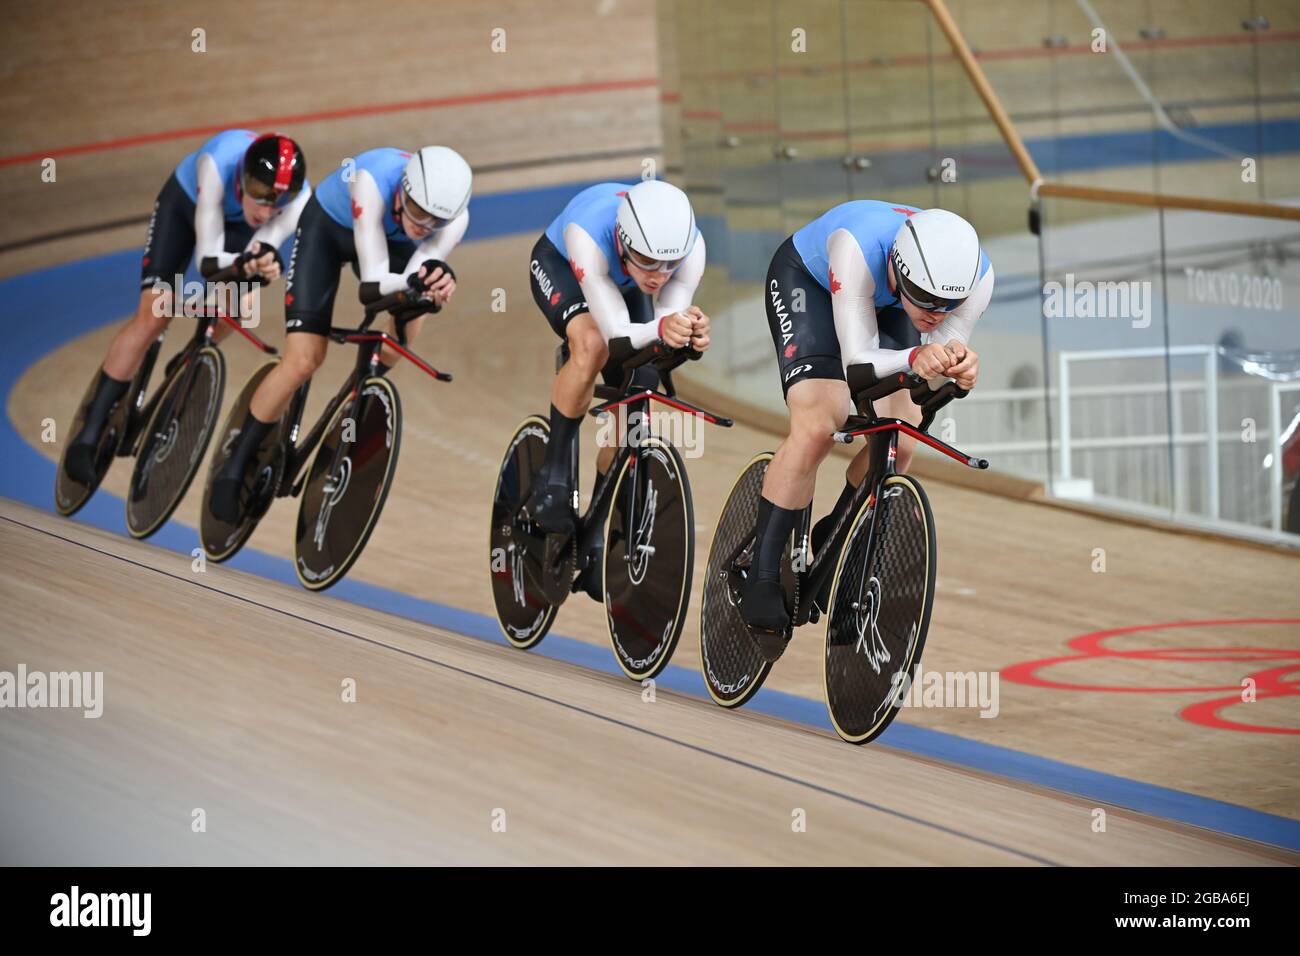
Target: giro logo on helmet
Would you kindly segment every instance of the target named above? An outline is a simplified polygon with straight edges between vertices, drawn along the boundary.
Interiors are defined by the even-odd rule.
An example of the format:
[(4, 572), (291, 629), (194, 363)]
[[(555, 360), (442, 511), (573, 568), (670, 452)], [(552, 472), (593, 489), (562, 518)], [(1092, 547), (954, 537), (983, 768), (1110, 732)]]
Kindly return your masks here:
[(657, 180), (645, 180), (633, 186), (622, 196), (616, 216), (616, 232), (625, 254), (640, 268), (657, 271), (674, 268), (692, 251), (698, 235), (693, 209), (686, 193), (671, 184)]
[(437, 220), (431, 223), (436, 228), (457, 217), (466, 209), (472, 192), (472, 171), (468, 163), (455, 150), (440, 146), (427, 146), (412, 155), (404, 170), (402, 181), (406, 195), (415, 207)]
[(933, 312), (946, 312), (957, 308), (973, 289), (982, 261), (982, 253), (975, 229), (960, 216), (943, 209), (927, 209), (907, 216), (898, 229), (890, 253), (899, 295), (920, 309)]

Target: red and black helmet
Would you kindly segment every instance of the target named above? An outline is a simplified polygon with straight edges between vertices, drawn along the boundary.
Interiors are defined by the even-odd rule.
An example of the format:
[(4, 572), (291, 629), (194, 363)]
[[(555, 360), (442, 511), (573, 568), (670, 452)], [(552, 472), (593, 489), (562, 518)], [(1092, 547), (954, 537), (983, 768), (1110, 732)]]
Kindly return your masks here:
[(276, 133), (268, 133), (260, 136), (249, 145), (243, 159), (243, 190), (255, 201), (265, 203), (278, 203), (297, 195), (305, 180), (306, 170), (305, 159), (301, 149), (294, 140)]

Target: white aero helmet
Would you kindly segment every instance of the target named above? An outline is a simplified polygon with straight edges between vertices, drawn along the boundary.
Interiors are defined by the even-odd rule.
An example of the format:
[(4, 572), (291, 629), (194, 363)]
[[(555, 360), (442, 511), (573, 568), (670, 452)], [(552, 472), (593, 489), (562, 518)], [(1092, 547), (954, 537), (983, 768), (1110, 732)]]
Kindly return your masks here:
[(444, 146), (426, 146), (410, 157), (403, 174), (403, 186), (410, 200), (423, 211), (442, 220), (454, 219), (464, 211), (470, 198), (472, 183), (472, 172), (470, 166), (458, 152)]
[(625, 253), (631, 252), (633, 260), (639, 266), (646, 267), (640, 260), (655, 260), (648, 265), (652, 270), (661, 264), (676, 265), (689, 254), (698, 235), (694, 214), (689, 198), (680, 188), (659, 180), (646, 180), (633, 185), (624, 195), (617, 211), (617, 231)]
[(947, 210), (936, 208), (921, 211), (908, 217), (896, 233), (890, 254), (900, 294), (925, 311), (952, 311), (972, 292), (978, 276), (981, 259), (981, 248), (975, 229), (963, 218)]

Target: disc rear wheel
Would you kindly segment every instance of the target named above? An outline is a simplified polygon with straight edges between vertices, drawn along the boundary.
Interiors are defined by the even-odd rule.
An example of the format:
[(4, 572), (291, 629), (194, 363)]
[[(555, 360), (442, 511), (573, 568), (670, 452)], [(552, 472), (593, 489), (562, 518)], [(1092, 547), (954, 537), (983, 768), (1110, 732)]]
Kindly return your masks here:
[(243, 547), (272, 501), (284, 465), (282, 440), (285, 424), (283, 420), (264, 438), (246, 475), (241, 494), (241, 519), (233, 524), (222, 521), (212, 514), (209, 502), (212, 484), (232, 452), (247, 414), (251, 398), (265, 377), (281, 360), (277, 357), (266, 362), (253, 373), (232, 406), (223, 426), (208, 471), (199, 519), (200, 539), (207, 559), (216, 562), (228, 560)]
[[(761, 655), (742, 618), (740, 608), (745, 579), (752, 561), (759, 501), (767, 468), (774, 454), (766, 451), (752, 459), (738, 478), (722, 509), (710, 548), (701, 605), (700, 643), (701, 667), (710, 696), (720, 706), (732, 708), (741, 706), (756, 694), (773, 666)], [(782, 564), (782, 580), (792, 587), (793, 577), (789, 565), (789, 550), (787, 546)]]
[[(505, 451), (493, 496), (489, 542), (491, 588), (499, 626), (505, 639), (515, 647), (525, 649), (535, 646), (545, 637), (555, 617), (557, 605), (548, 599), (544, 583), (547, 578), (547, 535), (529, 520), (524, 506), (532, 494), (536, 477), (544, 463), (549, 434), (549, 422), (541, 416), (529, 416), (518, 427)], [(570, 566), (567, 580), (573, 579)]]

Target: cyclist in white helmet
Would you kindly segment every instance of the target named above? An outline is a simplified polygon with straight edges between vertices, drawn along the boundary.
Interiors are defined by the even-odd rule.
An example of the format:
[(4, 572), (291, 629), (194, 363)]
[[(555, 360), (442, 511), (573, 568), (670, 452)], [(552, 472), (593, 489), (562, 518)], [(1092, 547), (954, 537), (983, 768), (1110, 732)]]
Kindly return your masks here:
[[(705, 268), (706, 253), (688, 196), (678, 188), (662, 181), (648, 180), (636, 184), (604, 183), (589, 187), (575, 196), (534, 245), (530, 266), (532, 293), (555, 333), (568, 343), (569, 357), (555, 379), (550, 410), (550, 438), (541, 483), (530, 513), (549, 531), (572, 531), (571, 500), (574, 490), (570, 451), (592, 397), (598, 373), (610, 384), (621, 381), (621, 369), (609, 367), (609, 340), (627, 336), (636, 349), (660, 339), (673, 349), (689, 345), (702, 352), (709, 346), (709, 318), (692, 301)], [(596, 482), (611, 463), (615, 449), (607, 446), (598, 453)], [(637, 385), (657, 384), (656, 370), (645, 366), (637, 371)], [(593, 583), (589, 593), (600, 593)]]
[[(363, 305), (404, 288), (425, 292), (440, 308), (456, 293), (456, 278), (445, 259), (462, 239), (468, 226), (472, 175), (469, 165), (454, 149), (428, 145), (414, 154), (395, 148), (377, 148), (361, 154), (326, 177), (301, 214), (286, 282), (285, 307), (287, 333), (283, 359), (263, 380), (251, 399), (249, 410), (231, 454), (212, 485), (211, 506), (214, 516), (231, 524), (238, 520), (239, 494), (244, 472), (258, 447), (285, 412), (295, 391), (313, 375), (326, 356), (334, 304), (342, 268), (350, 263), (360, 279), (359, 299)], [(386, 348), (381, 356), (382, 368), (388, 369), (399, 359)], [(407, 324), (408, 338), (416, 336), (424, 317)]]
[[(780, 559), (801, 512), (813, 499), (817, 468), (832, 448), (832, 435), (853, 411), (844, 369), (853, 364), (873, 364), (878, 377), (909, 370), (927, 378), (949, 376), (966, 390), (975, 387), (979, 358), (969, 344), (972, 330), (990, 302), (995, 276), (972, 225), (951, 212), (878, 201), (852, 201), (835, 207), (788, 238), (773, 256), (767, 276), (765, 303), (790, 419), (790, 430), (767, 469), (757, 520), (758, 541), (742, 605), (742, 615), (756, 637), (784, 633), (789, 623), (780, 585)], [(835, 508), (813, 528), (811, 544), (815, 553), (866, 474), (870, 459), (865, 446), (847, 467), (845, 487)], [(874, 404), (880, 414), (919, 423), (920, 411), (905, 390)], [(913, 452), (914, 439), (900, 434), (896, 470), (906, 472)]]

